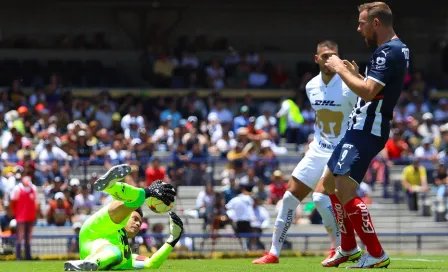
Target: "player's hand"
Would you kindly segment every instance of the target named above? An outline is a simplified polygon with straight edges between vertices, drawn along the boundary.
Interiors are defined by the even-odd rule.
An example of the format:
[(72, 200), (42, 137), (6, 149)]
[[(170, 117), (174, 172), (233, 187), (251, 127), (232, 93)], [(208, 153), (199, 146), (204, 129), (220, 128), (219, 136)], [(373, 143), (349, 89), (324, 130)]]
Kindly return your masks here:
[(343, 63), (345, 66), (353, 75), (358, 76), (359, 74), (359, 68), (357, 64), (354, 60), (351, 62), (350, 62), (347, 60), (343, 60)]
[(325, 64), (325, 66), (331, 70), (332, 71), (337, 73), (340, 69), (341, 67), (345, 67), (345, 66), (342, 60), (336, 55), (331, 55), (327, 60)]
[(158, 180), (154, 182), (148, 187), (149, 191), (150, 197), (154, 197), (164, 202), (167, 205), (169, 205), (176, 200), (175, 199), (176, 192), (173, 186), (160, 180)]
[(181, 219), (173, 212), (169, 212), (170, 220), (170, 235), (166, 243), (170, 244), (173, 248), (174, 248), (176, 244), (180, 239), (181, 236), (183, 232), (183, 223)]

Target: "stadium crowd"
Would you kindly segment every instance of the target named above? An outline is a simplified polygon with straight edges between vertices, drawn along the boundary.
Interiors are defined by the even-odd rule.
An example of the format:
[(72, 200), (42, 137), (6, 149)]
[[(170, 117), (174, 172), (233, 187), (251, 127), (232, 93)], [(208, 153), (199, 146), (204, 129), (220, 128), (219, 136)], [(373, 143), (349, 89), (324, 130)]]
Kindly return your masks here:
[[(124, 163), (132, 164), (132, 173), (125, 181), (136, 186), (147, 186), (159, 178), (177, 185), (206, 185), (204, 191), (198, 196), (197, 210), (189, 212), (191, 216), (204, 218), (204, 230), (215, 231), (231, 220), (237, 223), (236, 232), (261, 232), (268, 223), (263, 205), (277, 205), (286, 190), (284, 174), (279, 170), (279, 155), (287, 153), (287, 149), (279, 144), (282, 133), (290, 143), (299, 143), (297, 150), (303, 153), (312, 139), (314, 114), (304, 95), (303, 86), (294, 100), (299, 104), (302, 120), (295, 123), (284, 101), (256, 101), (249, 93), (240, 102), (235, 98), (223, 98), (217, 91), (204, 98), (193, 91), (182, 97), (169, 97), (146, 98), (127, 95), (115, 100), (106, 90), (88, 98), (77, 97), (62, 85), (59, 77), (52, 75), (47, 86), (38, 85), (30, 96), (22, 91), (20, 80), (13, 80), (10, 89), (0, 92), (1, 162), (2, 175), (0, 181), (0, 209), (7, 213), (0, 218), (2, 232), (8, 230), (14, 215), (22, 205), (17, 205), (18, 187), (43, 187), (45, 203), (36, 203), (37, 218), (45, 218), (48, 225), (63, 226), (74, 225), (76, 230), (97, 206), (109, 202), (111, 197), (91, 190), (93, 180), (80, 180), (70, 174), (73, 168), (80, 165), (103, 165), (107, 168)], [(446, 170), (448, 141), (448, 101), (442, 99), (434, 106), (429, 99), (430, 88), (420, 73), (416, 72), (407, 78), (406, 89), (395, 112), (393, 128), (389, 142), (373, 163), (360, 192), (367, 200), (373, 183), (387, 181), (387, 165), (414, 163), (403, 170), (402, 186), (408, 192), (410, 209), (416, 209), (418, 196), (433, 189), (440, 198), (446, 197), (448, 191)], [(261, 71), (264, 63), (261, 57), (250, 53), (245, 59), (224, 60), (236, 69), (231, 80), (224, 80), (224, 72), (216, 59), (205, 70), (208, 87), (216, 89), (232, 86), (241, 88), (250, 87), (260, 88), (262, 84), (252, 85), (249, 70)], [(229, 163), (221, 178), (222, 192), (213, 191), (214, 179), (209, 162), (213, 153)], [(190, 82), (195, 61), (187, 52), (180, 61), (182, 82)], [(254, 221), (246, 216), (247, 210), (229, 214), (226, 210), (237, 210), (238, 202), (247, 197), (252, 199), (253, 207), (247, 207), (259, 217)], [(167, 68), (157, 61), (167, 61), (165, 54), (150, 64), (155, 70)], [(155, 154), (159, 152), (172, 154), (167, 167)], [(288, 82), (271, 77), (269, 82), (276, 82), (275, 87), (286, 87)], [(247, 245), (251, 248), (262, 248), (262, 243), (252, 239)], [(174, 86), (174, 76), (166, 86)], [(253, 80), (267, 82), (257, 75)], [(280, 123), (287, 116), (286, 128)], [(310, 77), (305, 73), (303, 82)], [(163, 83), (166, 78), (157, 78)], [(156, 233), (160, 228), (153, 226)], [(41, 206), (49, 207), (45, 211)]]

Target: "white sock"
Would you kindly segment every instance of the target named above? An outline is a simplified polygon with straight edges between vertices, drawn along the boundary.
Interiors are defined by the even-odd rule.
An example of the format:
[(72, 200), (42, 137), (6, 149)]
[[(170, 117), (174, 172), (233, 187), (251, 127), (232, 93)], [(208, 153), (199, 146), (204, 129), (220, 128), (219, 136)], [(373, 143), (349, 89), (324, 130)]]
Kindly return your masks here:
[(294, 220), (296, 216), (296, 209), (300, 202), (291, 192), (288, 191), (284, 194), (281, 207), (276, 219), (274, 226), (274, 230), (272, 238), (272, 245), (270, 251), (270, 253), (278, 257), (280, 256), (280, 252), (282, 248), (283, 242), (285, 241), (287, 232), (290, 226)]
[(323, 223), (331, 240), (332, 248), (336, 248), (340, 246), (341, 236), (339, 228), (335, 218), (330, 198), (326, 195), (318, 192), (313, 192), (312, 197), (313, 201), (317, 210), (323, 219)]

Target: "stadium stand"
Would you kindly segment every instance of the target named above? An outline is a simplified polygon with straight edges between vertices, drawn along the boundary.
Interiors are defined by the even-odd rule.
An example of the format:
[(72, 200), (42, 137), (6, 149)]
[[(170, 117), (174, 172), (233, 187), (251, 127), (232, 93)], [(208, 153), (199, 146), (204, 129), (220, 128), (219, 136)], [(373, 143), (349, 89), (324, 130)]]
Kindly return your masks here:
[[(26, 8), (11, 6), (8, 11), (0, 11), (0, 21), (9, 27), (3, 31), (0, 53), (0, 110), (1, 143), (0, 214), (0, 254), (11, 254), (14, 250), (14, 221), (8, 213), (12, 188), (28, 175), (37, 187), (39, 208), (32, 246), (33, 256), (67, 253), (74, 236), (74, 228), (111, 199), (91, 190), (89, 185), (112, 165), (125, 162), (132, 165), (132, 176), (125, 181), (138, 186), (147, 186), (158, 176), (174, 184), (178, 191), (176, 210), (186, 223), (185, 247), (191, 251), (238, 251), (242, 248), (231, 226), (214, 213), (215, 208), (224, 215), (225, 211), (209, 202), (203, 210), (198, 199), (206, 184), (214, 186), (215, 198), (232, 197), (243, 180), (256, 181), (256, 193), (269, 213), (270, 223), (265, 229), (261, 241), (268, 248), (277, 208), (268, 197), (273, 172), (280, 170), (285, 181), (306, 150), (312, 133), (314, 116), (304, 95), (304, 84), (317, 72), (313, 60), (315, 42), (323, 37), (336, 39), (346, 58), (357, 59), (362, 71), (367, 56), (355, 31), (330, 32), (328, 25), (313, 22), (330, 20), (335, 23), (331, 29), (355, 28), (356, 16), (345, 14), (307, 16), (320, 10), (319, 5), (291, 3), (275, 10), (276, 25), (268, 23), (264, 14), (269, 5), (230, 7), (229, 1), (216, 1), (214, 8), (201, 1), (191, 1), (188, 11), (170, 0), (161, 23), (153, 25), (156, 33), (130, 41), (128, 34), (114, 28), (107, 11), (95, 8), (88, 11), (74, 2), (65, 4), (82, 16), (68, 16), (65, 10), (55, 14), (42, 5), (40, 14)], [(413, 6), (397, 24), (404, 38), (415, 54), (402, 96), (396, 110), (391, 138), (386, 147), (373, 162), (359, 193), (369, 202), (376, 228), (386, 248), (399, 252), (439, 252), (447, 249), (448, 205), (447, 153), (448, 145), (448, 102), (442, 97), (448, 97), (446, 75), (442, 64), (444, 27), (440, 27), (442, 12), (436, 11), (427, 20), (427, 28), (418, 27), (413, 21), (419, 14)], [(318, 215), (309, 198), (300, 207), (300, 215), (290, 231), (287, 246), (294, 250), (324, 251), (328, 249), (328, 241)], [(276, 114), (285, 97), (293, 98), (300, 107), (305, 120), (297, 140), (280, 134)], [(167, 215), (157, 215), (144, 208), (148, 221), (145, 231), (151, 245), (156, 244), (159, 223), (166, 225)], [(418, 177), (407, 178), (405, 168), (418, 158), (427, 179), (428, 186)], [(61, 191), (69, 208), (63, 211), (48, 212), (60, 196)], [(284, 27), (292, 22), (313, 27), (292, 31)], [(18, 13), (37, 23), (33, 28), (18, 21)], [(118, 13), (122, 26), (130, 26), (133, 21)], [(165, 27), (170, 30), (166, 37), (157, 34)], [(182, 11), (182, 23), (173, 26)], [(221, 236), (214, 246), (212, 240), (213, 235)], [(347, 10), (352, 10), (352, 1), (347, 1)], [(60, 34), (69, 28), (77, 31)], [(34, 20), (38, 14), (45, 19)]]

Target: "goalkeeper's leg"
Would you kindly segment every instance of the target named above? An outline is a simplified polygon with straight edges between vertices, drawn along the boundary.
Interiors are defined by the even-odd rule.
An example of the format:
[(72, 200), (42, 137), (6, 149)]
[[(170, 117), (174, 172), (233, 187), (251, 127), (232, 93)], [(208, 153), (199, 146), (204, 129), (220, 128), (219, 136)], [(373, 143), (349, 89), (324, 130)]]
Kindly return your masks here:
[(131, 172), (131, 166), (124, 164), (115, 166), (109, 169), (109, 171), (99, 178), (93, 185), (94, 189), (98, 191), (104, 191), (112, 196), (115, 200), (122, 201), (128, 207), (133, 208), (137, 208), (141, 206), (144, 202), (146, 197), (145, 194), (145, 190), (141, 188), (137, 188), (121, 181)]
[(83, 246), (91, 249), (92, 253), (82, 260), (70, 261), (64, 263), (64, 271), (88, 271), (105, 270), (109, 270), (116, 265), (120, 264), (123, 259), (122, 253), (119, 247), (111, 244), (106, 240), (102, 239), (100, 239), (90, 242)]

